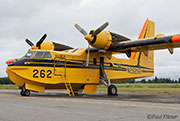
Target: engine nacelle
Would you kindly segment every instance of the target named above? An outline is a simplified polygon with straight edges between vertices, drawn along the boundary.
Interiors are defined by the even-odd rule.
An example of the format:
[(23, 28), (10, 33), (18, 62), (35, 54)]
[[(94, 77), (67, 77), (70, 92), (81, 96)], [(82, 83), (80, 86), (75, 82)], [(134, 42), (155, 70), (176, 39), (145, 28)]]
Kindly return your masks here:
[(35, 45), (31, 46), (32, 49), (37, 49), (50, 50), (54, 50), (54, 44), (51, 42), (43, 42), (40, 46), (40, 48), (39, 48)]
[(51, 42), (43, 42), (40, 47), (41, 49), (50, 50), (54, 50), (54, 44)]
[(61, 51), (65, 50), (74, 49), (71, 47), (66, 45), (53, 42), (43, 42), (40, 46), (40, 48), (39, 48), (35, 46), (31, 46), (32, 49), (39, 49), (48, 50)]
[(103, 31), (101, 32), (97, 35), (94, 37), (90, 36), (92, 35), (90, 31), (90, 34), (86, 35), (85, 38), (89, 43), (90, 45), (96, 48), (100, 49), (104, 49), (105, 50), (109, 49), (110, 46), (112, 42), (112, 37), (109, 31)]

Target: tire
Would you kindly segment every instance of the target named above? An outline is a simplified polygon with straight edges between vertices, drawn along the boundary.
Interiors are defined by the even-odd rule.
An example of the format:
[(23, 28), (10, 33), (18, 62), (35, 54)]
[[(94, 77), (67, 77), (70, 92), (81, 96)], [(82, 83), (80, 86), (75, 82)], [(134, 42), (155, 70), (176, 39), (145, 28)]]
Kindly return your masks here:
[(24, 91), (21, 90), (20, 94), (21, 96), (25, 96), (25, 95)]
[(108, 95), (111, 96), (117, 96), (117, 89), (115, 85), (110, 85), (108, 88)]
[(21, 90), (21, 93), (20, 91), (21, 96), (30, 96), (30, 91), (28, 90), (24, 90), (26, 91)]
[(28, 90), (25, 91), (25, 96), (30, 96), (30, 91)]

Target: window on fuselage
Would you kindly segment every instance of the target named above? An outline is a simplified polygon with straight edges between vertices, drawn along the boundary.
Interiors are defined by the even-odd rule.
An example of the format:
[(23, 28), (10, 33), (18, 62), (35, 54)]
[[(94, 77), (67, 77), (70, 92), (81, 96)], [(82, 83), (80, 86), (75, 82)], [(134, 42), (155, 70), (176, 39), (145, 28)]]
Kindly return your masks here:
[(37, 52), (33, 58), (42, 58), (42, 57), (44, 53), (45, 52)]
[(45, 55), (44, 53), (43, 58), (51, 58), (51, 56), (50, 52), (45, 52)]
[(31, 51), (27, 52), (27, 53), (24, 57), (28, 58), (32, 57), (35, 53), (37, 51)]

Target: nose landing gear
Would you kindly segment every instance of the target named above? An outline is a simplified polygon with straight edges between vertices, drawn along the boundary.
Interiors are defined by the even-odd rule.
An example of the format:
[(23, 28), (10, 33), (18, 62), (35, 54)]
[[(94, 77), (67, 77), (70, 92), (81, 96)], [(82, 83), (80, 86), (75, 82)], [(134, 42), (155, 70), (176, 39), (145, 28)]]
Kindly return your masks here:
[(21, 89), (20, 95), (23, 96), (30, 96), (30, 91), (25, 88), (25, 87), (24, 85)]

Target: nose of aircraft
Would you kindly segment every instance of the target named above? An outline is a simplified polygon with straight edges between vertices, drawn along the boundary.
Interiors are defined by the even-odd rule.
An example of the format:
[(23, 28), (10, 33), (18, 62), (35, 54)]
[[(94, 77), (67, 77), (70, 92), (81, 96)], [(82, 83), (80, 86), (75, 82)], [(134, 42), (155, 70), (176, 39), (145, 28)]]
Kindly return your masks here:
[(12, 59), (7, 61), (6, 62), (7, 65), (12, 63), (16, 61), (16, 59)]

